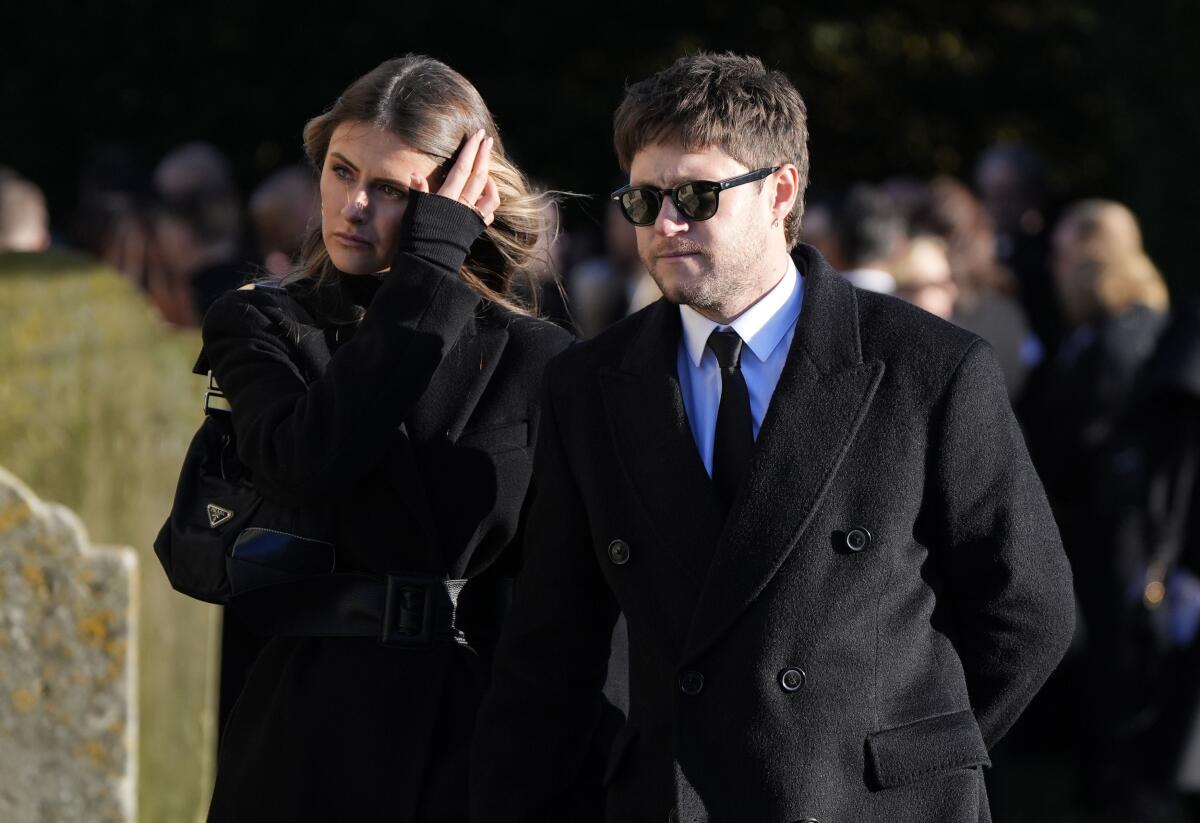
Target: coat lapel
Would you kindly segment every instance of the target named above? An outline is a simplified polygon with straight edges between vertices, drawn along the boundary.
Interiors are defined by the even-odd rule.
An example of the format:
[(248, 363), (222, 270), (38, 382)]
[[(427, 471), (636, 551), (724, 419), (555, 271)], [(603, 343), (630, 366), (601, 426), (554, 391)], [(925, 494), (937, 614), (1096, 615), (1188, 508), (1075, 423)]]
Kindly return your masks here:
[(611, 436), (618, 459), (654, 530), (655, 543), (674, 563), (688, 603), (695, 603), (723, 523), (721, 506), (697, 450), (687, 418), (677, 373), (677, 351), (681, 332), (678, 307), (662, 299), (650, 309), (638, 337), (629, 348), (620, 369), (603, 369), (599, 376)]
[(804, 249), (809, 256), (801, 268), (806, 271), (804, 303), (788, 357), (761, 428), (750, 473), (726, 523), (697, 605), (685, 645), (685, 659), (695, 657), (711, 644), (764, 589), (798, 543), (843, 460), (868, 409), (883, 372), (882, 362), (862, 362), (856, 299), (853, 288), (817, 256)]
[(426, 390), (407, 418), (408, 431), (416, 443), (444, 436), (452, 441), (457, 439), (467, 424), (501, 358), (508, 339), (508, 332), (503, 328), (487, 326), (477, 322), (465, 330), (455, 345), (446, 355), (434, 373)]
[(436, 568), (446, 562), (438, 548), (440, 544), (427, 501), (414, 446), (442, 438), (456, 440), (468, 422), (497, 366), (508, 339), (508, 332), (502, 328), (485, 327), (477, 322), (467, 327), (436, 369), (426, 389), (401, 426), (392, 475), (393, 482), (424, 533), (429, 567)]

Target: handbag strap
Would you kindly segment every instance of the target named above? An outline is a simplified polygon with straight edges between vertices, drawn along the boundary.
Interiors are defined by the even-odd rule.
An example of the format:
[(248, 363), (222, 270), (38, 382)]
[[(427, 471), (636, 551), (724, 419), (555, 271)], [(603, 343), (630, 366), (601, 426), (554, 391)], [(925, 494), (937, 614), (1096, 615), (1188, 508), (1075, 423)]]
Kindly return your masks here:
[(1171, 445), (1181, 456), (1175, 464), (1158, 473), (1151, 479), (1148, 492), (1149, 526), (1153, 531), (1151, 544), (1153, 548), (1149, 564), (1143, 599), (1148, 607), (1157, 607), (1165, 596), (1165, 579), (1170, 570), (1177, 564), (1183, 552), (1187, 524), (1190, 511), (1189, 503), (1196, 487), (1197, 474), (1200, 470), (1200, 442), (1197, 438), (1196, 426), (1189, 422), (1181, 442), (1175, 440)]

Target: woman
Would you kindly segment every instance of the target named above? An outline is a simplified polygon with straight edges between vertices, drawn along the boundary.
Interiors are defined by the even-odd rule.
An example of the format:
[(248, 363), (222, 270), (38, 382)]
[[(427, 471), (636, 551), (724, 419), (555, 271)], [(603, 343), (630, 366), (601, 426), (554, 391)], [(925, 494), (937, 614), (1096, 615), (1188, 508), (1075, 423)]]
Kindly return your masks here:
[(452, 821), (466, 820), (466, 760), (477, 703), (488, 680), (490, 644), (506, 604), (506, 578), (516, 567), (520, 513), (530, 477), (529, 451), (538, 422), (537, 389), (545, 362), (569, 343), (566, 333), (538, 319), (512, 295), (539, 238), (541, 202), (503, 152), (494, 122), (476, 90), (456, 72), (430, 58), (410, 56), (386, 62), (351, 85), (329, 111), (306, 124), (305, 151), (320, 172), (321, 224), (308, 240), (300, 270), (282, 280), (286, 291), (261, 286), (229, 293), (214, 305), (203, 321), (204, 353), (231, 406), (239, 451), (261, 493), (278, 503), (328, 515), (337, 553), (336, 575), (273, 587), (238, 604), (239, 617), (272, 636), (258, 658), (224, 730), (210, 821), (392, 820)]

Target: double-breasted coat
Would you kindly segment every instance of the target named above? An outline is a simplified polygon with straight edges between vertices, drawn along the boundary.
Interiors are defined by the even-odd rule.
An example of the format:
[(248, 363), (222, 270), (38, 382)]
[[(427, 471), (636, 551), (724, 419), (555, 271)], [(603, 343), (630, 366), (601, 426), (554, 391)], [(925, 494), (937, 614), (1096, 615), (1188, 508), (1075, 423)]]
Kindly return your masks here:
[[(305, 319), (271, 287), (231, 292), (216, 302), (203, 321), (204, 354), (230, 403), (239, 455), (261, 493), (279, 504), (328, 511), (338, 570), (377, 576), (405, 573), (474, 580), (511, 575), (519, 560), (517, 537), (531, 469), (530, 450), (539, 419), (538, 389), (546, 361), (569, 343), (569, 335), (548, 323), (512, 314), (484, 301), (458, 277), (458, 269), (483, 225), (472, 210), (445, 198), (412, 193), (394, 266), (380, 281), (367, 274), (325, 288), (288, 287), (310, 316)], [(372, 637), (273, 637), (256, 660), (223, 734), (210, 821), (465, 820), (468, 741), (490, 668), (486, 625), (470, 647), (450, 642), (418, 649), (385, 647)], [(233, 607), (282, 614), (319, 597), (326, 580), (320, 578), (269, 589)]]
[(986, 342), (900, 301), (857, 290), (830, 269), (814, 249), (799, 248), (805, 299), (787, 361), (757, 438), (752, 468), (727, 516), (694, 446), (675, 368), (681, 329), (678, 308), (663, 300), (552, 361), (547, 375), (524, 568), (497, 653), (494, 682), (481, 711), (471, 767), (474, 821), (560, 820), (557, 788), (575, 780), (598, 715), (597, 692), (605, 675), (608, 631), (619, 609), (628, 618), (630, 707), (604, 773), (607, 821), (753, 823), (907, 821), (958, 823), (990, 819), (981, 771), (990, 748), (1008, 729), (1063, 655), (1074, 627), (1071, 576), (1049, 508), (1011, 411), (1001, 375)]

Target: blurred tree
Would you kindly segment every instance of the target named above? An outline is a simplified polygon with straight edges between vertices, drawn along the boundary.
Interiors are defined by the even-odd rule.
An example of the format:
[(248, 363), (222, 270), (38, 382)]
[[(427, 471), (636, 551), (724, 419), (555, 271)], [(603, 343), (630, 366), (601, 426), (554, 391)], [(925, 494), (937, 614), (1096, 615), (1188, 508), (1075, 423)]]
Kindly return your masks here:
[(616, 172), (611, 145), (611, 114), (627, 81), (642, 77), (689, 50), (713, 49), (755, 53), (791, 75), (810, 105), (814, 183), (826, 189), (899, 172), (921, 175), (943, 172), (969, 178), (978, 152), (996, 139), (1021, 139), (1040, 147), (1051, 164), (1053, 193), (1060, 199), (1094, 193), (1126, 200), (1146, 219), (1150, 246), (1174, 280), (1192, 278), (1179, 244), (1196, 218), (1196, 177), (1177, 161), (1200, 134), (1194, 81), (1198, 79), (1197, 4), (1189, 0), (1150, 0), (1135, 4), (1113, 0), (1013, 0), (952, 4), (928, 0), (811, 0), (808, 4), (698, 1), (686, 6), (619, 3), (551, 7), (527, 14), (493, 5), (456, 4), (454, 16), (432, 3), (355, 6), (237, 4), (201, 7), (116, 0), (49, 13), (44, 5), (12, 4), (0, 13), (0, 84), (7, 127), (0, 131), (0, 164), (10, 164), (45, 186), (59, 223), (72, 209), (75, 184), (88, 149), (102, 138), (129, 142), (149, 163), (172, 145), (195, 138), (213, 141), (231, 152), (246, 190), (277, 166), (299, 159), (303, 121), (322, 110), (348, 81), (389, 56), (418, 50), (444, 59), (474, 81), (497, 114), (507, 142), (532, 175), (548, 185), (583, 192), (606, 192)]

